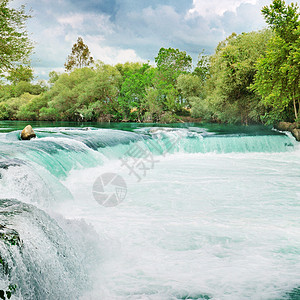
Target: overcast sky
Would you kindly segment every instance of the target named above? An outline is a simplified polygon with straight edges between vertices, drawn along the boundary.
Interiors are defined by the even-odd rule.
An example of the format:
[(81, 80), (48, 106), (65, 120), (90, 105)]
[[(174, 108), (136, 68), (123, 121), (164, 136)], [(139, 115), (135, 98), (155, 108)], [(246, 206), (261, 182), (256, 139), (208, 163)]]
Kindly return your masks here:
[[(63, 71), (63, 65), (71, 51), (72, 46), (80, 35), (88, 46), (94, 58), (109, 64), (123, 63), (127, 61), (153, 61), (161, 47), (171, 47), (186, 51), (193, 59), (196, 65), (198, 55), (204, 48), (205, 54), (212, 54), (218, 43), (233, 32), (239, 33), (262, 29), (266, 26), (260, 11), (263, 6), (271, 4), (272, 0), (13, 0), (14, 6), (23, 4), (32, 9), (33, 18), (28, 22), (28, 30), (36, 44), (32, 64), (38, 77), (46, 79), (50, 70)], [(285, 1), (289, 3), (294, 1)]]

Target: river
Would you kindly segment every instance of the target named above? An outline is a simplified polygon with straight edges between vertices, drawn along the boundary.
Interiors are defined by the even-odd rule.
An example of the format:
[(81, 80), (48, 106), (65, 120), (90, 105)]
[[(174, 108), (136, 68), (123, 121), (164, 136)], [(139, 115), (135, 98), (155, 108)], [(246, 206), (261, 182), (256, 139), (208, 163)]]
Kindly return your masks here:
[[(269, 300), (300, 299), (300, 179), (300, 146), (291, 135), (281, 133), (264, 126), (236, 126), (192, 123), (163, 125), (126, 123), (120, 124), (32, 123), (38, 138), (27, 141), (19, 140), (20, 132), (26, 122), (0, 122), (0, 218), (0, 271), (3, 275), (0, 280), (0, 290), (9, 291), (9, 285), (16, 285), (11, 299), (204, 299), (224, 300), (263, 299)], [(15, 245), (6, 239), (12, 231), (19, 240)]]

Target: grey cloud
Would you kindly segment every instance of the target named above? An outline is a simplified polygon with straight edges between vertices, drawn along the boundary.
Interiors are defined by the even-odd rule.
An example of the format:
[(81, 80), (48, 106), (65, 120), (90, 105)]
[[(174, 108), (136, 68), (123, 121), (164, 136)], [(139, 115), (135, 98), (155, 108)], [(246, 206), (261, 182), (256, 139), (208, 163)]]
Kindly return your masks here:
[[(207, 17), (197, 16), (190, 18), (186, 17), (188, 10), (192, 8), (193, 1), (169, 0), (152, 0), (148, 1), (130, 0), (59, 0), (54, 2), (47, 0), (29, 0), (28, 6), (33, 6), (34, 18), (30, 21), (29, 30), (33, 32), (33, 39), (37, 41), (36, 53), (34, 59), (35, 66), (48, 66), (53, 68), (62, 67), (65, 60), (78, 36), (89, 37), (90, 42), (94, 37), (101, 47), (111, 47), (115, 49), (133, 49), (140, 58), (153, 61), (161, 47), (171, 47), (186, 51), (195, 61), (199, 53), (205, 48), (206, 54), (211, 54), (218, 43), (233, 32), (240, 33), (259, 29), (266, 26), (260, 12), (263, 5), (270, 4), (272, 0), (259, 0), (257, 5), (242, 4), (237, 8), (236, 13), (227, 12), (222, 15), (211, 15)], [(72, 19), (79, 15), (80, 21), (68, 22), (68, 18)]]
[(90, 0), (86, 1), (78, 0), (68, 0), (69, 6), (74, 12), (83, 12), (102, 13), (110, 15), (113, 19), (119, 8), (119, 3), (118, 5), (117, 0)]

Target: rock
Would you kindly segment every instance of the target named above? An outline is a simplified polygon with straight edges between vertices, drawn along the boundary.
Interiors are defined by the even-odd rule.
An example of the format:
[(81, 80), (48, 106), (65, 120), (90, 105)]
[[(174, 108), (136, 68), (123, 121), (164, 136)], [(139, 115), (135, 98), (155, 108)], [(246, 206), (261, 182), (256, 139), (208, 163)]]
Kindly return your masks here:
[(297, 126), (293, 123), (287, 122), (280, 122), (274, 126), (277, 130), (284, 131), (290, 131), (296, 127)]
[(274, 126), (275, 128), (276, 129), (282, 131), (287, 131), (291, 132), (293, 136), (294, 136), (297, 141), (300, 141), (300, 131), (299, 124), (295, 122), (294, 123), (286, 122), (280, 122)]
[(8, 228), (4, 225), (0, 224), (0, 240), (2, 240), (5, 242), (10, 244), (11, 245), (16, 245), (20, 247), (22, 245), (22, 241), (21, 240), (18, 232), (13, 229)]
[(21, 139), (24, 140), (30, 140), (31, 138), (35, 138), (36, 136), (35, 132), (34, 131), (31, 126), (32, 125), (28, 125), (22, 130), (21, 135)]
[(10, 167), (14, 167), (23, 165), (22, 164), (22, 161), (18, 159), (6, 159), (8, 160), (6, 160), (1, 161), (0, 159), (0, 169), (4, 169), (6, 170)]
[(291, 130), (292, 135), (294, 136), (297, 141), (300, 141), (300, 129), (295, 128)]

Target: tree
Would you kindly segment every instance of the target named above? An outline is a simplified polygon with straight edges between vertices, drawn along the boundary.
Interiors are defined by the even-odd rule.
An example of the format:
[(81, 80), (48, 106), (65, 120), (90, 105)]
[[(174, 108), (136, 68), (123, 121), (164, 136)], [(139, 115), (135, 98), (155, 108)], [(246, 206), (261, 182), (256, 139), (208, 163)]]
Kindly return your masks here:
[(181, 74), (178, 78), (176, 87), (180, 92), (183, 97), (186, 101), (186, 104), (188, 107), (191, 99), (195, 100), (196, 97), (203, 98), (203, 89), (204, 91), (202, 78), (196, 75), (190, 74)]
[(15, 68), (14, 68), (9, 71), (9, 75), (6, 77), (7, 79), (8, 80), (14, 84), (16, 84), (23, 81), (24, 82), (30, 82), (32, 81), (34, 77), (32, 67), (20, 65)]
[(201, 52), (198, 57), (198, 60), (197, 65), (194, 70), (193, 73), (193, 74), (198, 76), (204, 84), (204, 82), (208, 76), (209, 68), (209, 57), (208, 55), (204, 55), (203, 52)]
[(132, 121), (141, 120), (142, 107), (141, 105), (146, 96), (147, 90), (152, 84), (154, 69), (150, 65), (145, 63), (146, 64), (140, 65), (139, 69), (135, 68), (127, 71), (124, 75), (124, 80), (121, 87), (119, 99), (118, 100), (120, 104), (123, 113), (123, 117)]
[(297, 4), (291, 3), (291, 5), (286, 6), (285, 1), (281, 0), (273, 0), (273, 2), (270, 6), (266, 6), (262, 8), (262, 13), (267, 23), (271, 28), (271, 29), (275, 31), (277, 35), (281, 37), (286, 43), (293, 42), (299, 39), (299, 32), (297, 32), (297, 27), (298, 29), (300, 23), (299, 20), (299, 8)]
[[(155, 58), (155, 60), (157, 67), (153, 80), (153, 85), (157, 92), (158, 101), (163, 109), (165, 111), (169, 110), (173, 113), (179, 112), (184, 104), (182, 97), (178, 91), (176, 87), (177, 78), (178, 78), (180, 74), (186, 74), (191, 70), (192, 66), (192, 59), (185, 51), (181, 51), (177, 49), (169, 48), (161, 48), (158, 54)], [(152, 92), (150, 99), (152, 99), (154, 94)]]
[(91, 77), (94, 81), (95, 73), (92, 69), (88, 68), (80, 68), (73, 71), (69, 73), (65, 73), (59, 76), (47, 94), (48, 94), (50, 100), (47, 107), (40, 112), (44, 119), (53, 120), (65, 120), (74, 121), (76, 120), (76, 116), (80, 107), (79, 98), (85, 95), (84, 89), (88, 87), (88, 82)]
[[(286, 6), (285, 2), (281, 0), (274, 0), (272, 4), (263, 8), (262, 12), (267, 22), (273, 31), (274, 35), (269, 44), (266, 53), (259, 61), (257, 65), (258, 70), (255, 79), (255, 83), (253, 87), (262, 97), (264, 105), (271, 109), (266, 116), (266, 120), (269, 122), (279, 121), (286, 118), (291, 121), (299, 119), (300, 108), (300, 30), (299, 9), (297, 5), (293, 4)], [(288, 112), (293, 111), (293, 118)]]
[(75, 69), (69, 73), (62, 74), (54, 81), (53, 85), (49, 91), (45, 93), (44, 97), (48, 98), (47, 106), (40, 109), (39, 115), (42, 119), (49, 120), (63, 120), (76, 121), (82, 118), (87, 121), (108, 120), (118, 120), (120, 110), (117, 101), (121, 84), (121, 76), (118, 70), (114, 67), (100, 62), (93, 69), (87, 67)]
[(49, 79), (48, 81), (50, 85), (52, 85), (58, 80), (60, 75), (59, 73), (55, 71), (51, 71), (49, 74)]
[(114, 67), (100, 62), (96, 66), (94, 71), (95, 77), (88, 80), (83, 88), (81, 89), (82, 91), (79, 97), (79, 105), (80, 109), (78, 110), (83, 116), (85, 120), (94, 121), (110, 121), (119, 120), (121, 115), (118, 100), (122, 77), (118, 70)]
[[(246, 124), (251, 121), (254, 122), (260, 121), (260, 116), (263, 112), (263, 107), (260, 103), (261, 98), (254, 92), (249, 89), (253, 82), (256, 71), (255, 65), (260, 56), (265, 52), (266, 46), (271, 34), (268, 30), (257, 32), (243, 33), (239, 35), (233, 34), (224, 41), (220, 42), (216, 50), (215, 54), (211, 56), (209, 70), (205, 85), (205, 92), (206, 96), (205, 101), (205, 117), (209, 116), (207, 108), (212, 112), (210, 114), (212, 119), (224, 122), (235, 123), (239, 122)], [(197, 112), (193, 109), (193, 115), (201, 116), (201, 112)], [(201, 106), (194, 103), (197, 110), (201, 110)], [(204, 101), (199, 97), (200, 104)]]
[(163, 109), (161, 101), (159, 100), (160, 96), (158, 90), (154, 88), (149, 88), (146, 90), (146, 94), (142, 104), (142, 106), (146, 111), (144, 117), (144, 121), (147, 122), (159, 122), (163, 113)]
[(16, 64), (21, 62), (26, 63), (32, 51), (33, 47), (25, 27), (25, 23), (27, 19), (31, 17), (25, 10), (25, 6), (22, 6), (18, 9), (10, 8), (9, 6), (10, 0), (2, 0), (0, 3), (0, 75), (5, 72), (11, 70)]
[(88, 46), (84, 43), (82, 38), (78, 37), (77, 41), (78, 42), (73, 45), (71, 54), (69, 55), (65, 64), (64, 64), (66, 71), (70, 71), (74, 68), (79, 68), (86, 67), (94, 63), (94, 60), (90, 53)]
[(142, 63), (138, 62), (125, 62), (124, 64), (120, 63), (116, 64), (115, 67), (124, 78), (125, 79), (127, 77), (126, 74), (131, 73), (137, 72), (143, 65)]
[(165, 80), (169, 82), (175, 83), (176, 78), (182, 73), (190, 72), (192, 65), (192, 60), (191, 56), (187, 55), (185, 51), (180, 51), (179, 49), (167, 48), (161, 48), (158, 54), (155, 58), (155, 62), (159, 71), (165, 75)]

